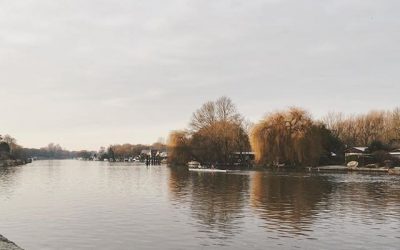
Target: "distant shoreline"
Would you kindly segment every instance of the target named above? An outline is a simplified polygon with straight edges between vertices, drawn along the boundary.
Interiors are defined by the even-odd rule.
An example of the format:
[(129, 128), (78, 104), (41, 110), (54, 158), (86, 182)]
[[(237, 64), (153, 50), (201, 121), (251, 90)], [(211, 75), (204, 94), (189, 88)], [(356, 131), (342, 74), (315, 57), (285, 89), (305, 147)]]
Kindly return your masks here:
[(0, 167), (10, 167), (24, 165), (31, 162), (32, 161), (27, 160), (23, 160), (19, 159), (17, 160), (0, 160)]

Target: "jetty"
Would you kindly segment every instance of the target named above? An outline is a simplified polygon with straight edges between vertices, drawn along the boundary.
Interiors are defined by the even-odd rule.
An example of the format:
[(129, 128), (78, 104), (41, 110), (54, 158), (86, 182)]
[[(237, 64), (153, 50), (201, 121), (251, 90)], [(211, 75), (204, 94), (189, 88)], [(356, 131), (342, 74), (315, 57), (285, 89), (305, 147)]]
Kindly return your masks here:
[(23, 249), (19, 247), (14, 243), (13, 242), (8, 240), (8, 239), (1, 235), (0, 236), (0, 250), (23, 250)]
[(334, 165), (336, 166), (323, 166), (319, 167), (309, 168), (310, 171), (323, 172), (353, 172), (372, 173), (390, 173), (390, 169), (388, 168), (368, 168), (364, 167), (350, 168), (346, 166)]

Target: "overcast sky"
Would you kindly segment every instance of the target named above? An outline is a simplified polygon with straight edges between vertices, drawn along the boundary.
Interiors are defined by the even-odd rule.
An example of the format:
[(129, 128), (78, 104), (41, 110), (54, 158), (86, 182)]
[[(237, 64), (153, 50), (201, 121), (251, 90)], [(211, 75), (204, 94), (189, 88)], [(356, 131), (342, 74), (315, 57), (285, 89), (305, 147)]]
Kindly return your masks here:
[(43, 0), (0, 0), (0, 134), (10, 133), (25, 147), (40, 147), (54, 141), (69, 149), (94, 149), (114, 143), (150, 143), (167, 136), (169, 131), (185, 127), (193, 111), (206, 101), (225, 95), (231, 97), (242, 113), (252, 121), (258, 121), (266, 112), (294, 105), (306, 108), (317, 118), (330, 111), (342, 111), (346, 113), (363, 112), (372, 109), (391, 109), (400, 105), (400, 1), (396, 0), (292, 0), (191, 0), (71, 0), (65, 1)]

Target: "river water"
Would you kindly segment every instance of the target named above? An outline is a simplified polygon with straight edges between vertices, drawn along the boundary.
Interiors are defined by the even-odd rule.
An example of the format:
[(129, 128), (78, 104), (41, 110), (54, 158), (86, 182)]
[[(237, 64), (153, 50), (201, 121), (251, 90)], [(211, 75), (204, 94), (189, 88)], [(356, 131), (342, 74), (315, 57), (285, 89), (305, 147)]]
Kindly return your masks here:
[(130, 164), (65, 160), (61, 161), (38, 161), (24, 166), (0, 169), (0, 233), (27, 250), (64, 249), (241, 249), (400, 249), (400, 176), (353, 174), (330, 174), (274, 172), (202, 173), (175, 170), (164, 166), (149, 167)]

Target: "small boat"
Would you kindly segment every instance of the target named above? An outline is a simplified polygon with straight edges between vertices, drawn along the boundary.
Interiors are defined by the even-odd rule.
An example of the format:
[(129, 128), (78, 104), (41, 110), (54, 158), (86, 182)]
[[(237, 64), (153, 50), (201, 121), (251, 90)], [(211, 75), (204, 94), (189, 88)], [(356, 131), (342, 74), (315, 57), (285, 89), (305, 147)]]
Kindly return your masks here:
[(189, 171), (202, 172), (221, 172), (225, 173), (229, 171), (227, 170), (218, 169), (206, 168), (189, 168)]
[(351, 161), (347, 163), (347, 167), (351, 169), (356, 169), (358, 167), (359, 163), (356, 161)]
[(187, 163), (187, 165), (189, 168), (189, 169), (193, 168), (191, 169), (201, 169), (202, 167), (200, 163), (196, 161), (191, 161)]
[(195, 161), (191, 161), (187, 163), (188, 169), (189, 171), (204, 172), (224, 172), (224, 173), (228, 172), (228, 170), (224, 170), (215, 168), (213, 166), (210, 168), (203, 167), (199, 162)]

